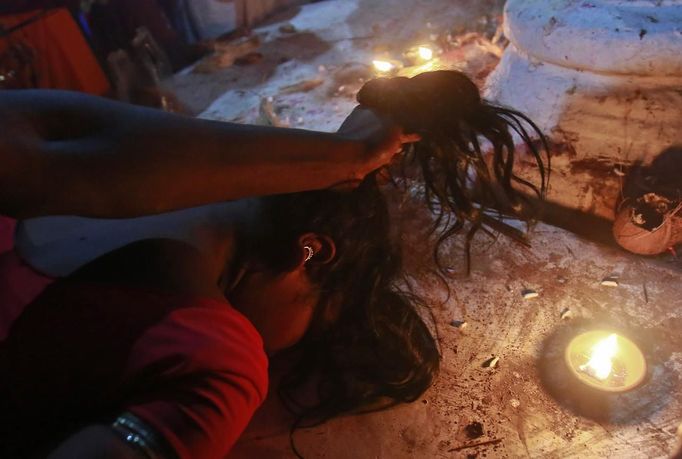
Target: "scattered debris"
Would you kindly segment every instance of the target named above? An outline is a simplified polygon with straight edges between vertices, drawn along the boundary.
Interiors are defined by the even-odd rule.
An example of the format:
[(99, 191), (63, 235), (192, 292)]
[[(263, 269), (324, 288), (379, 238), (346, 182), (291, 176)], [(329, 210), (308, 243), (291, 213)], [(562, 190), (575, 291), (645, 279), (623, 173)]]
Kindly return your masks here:
[(473, 421), (465, 427), (465, 432), (469, 439), (475, 439), (480, 437), (484, 435), (483, 424), (477, 421)]
[(193, 70), (194, 73), (212, 73), (218, 70), (232, 66), (237, 59), (254, 52), (261, 44), (259, 37), (256, 35), (228, 42), (220, 41), (213, 42), (213, 54), (205, 58), (196, 65)]
[(263, 60), (264, 56), (262, 53), (254, 51), (246, 54), (235, 59), (234, 64), (241, 66), (252, 65), (257, 63)]
[(649, 300), (648, 290), (646, 284), (646, 283), (645, 281), (642, 285), (643, 289), (643, 294), (645, 302), (645, 304), (648, 304)]
[(281, 25), (278, 30), (282, 33), (289, 34), (293, 34), (298, 32), (298, 30), (294, 25), (290, 23), (286, 23), (286, 24)]
[(557, 278), (557, 282), (561, 284), (565, 284), (567, 281), (566, 277), (560, 276)]
[(483, 362), (481, 366), (484, 368), (496, 368), (498, 365), (499, 361), (499, 357), (495, 356)]
[(271, 97), (263, 97), (261, 101), (259, 108), (260, 122), (259, 124), (268, 126), (281, 127), (288, 127), (288, 123), (283, 120), (279, 117), (275, 111), (273, 103), (274, 99)]
[(290, 94), (300, 92), (308, 92), (318, 87), (323, 84), (323, 80), (319, 79), (314, 79), (310, 80), (305, 80), (291, 85), (280, 87), (280, 94)]
[(566, 307), (561, 311), (560, 316), (561, 319), (564, 320), (572, 318), (573, 315), (571, 310), (569, 309), (571, 308)]
[(536, 298), (540, 295), (537, 291), (530, 289), (524, 289), (522, 292), (522, 297), (527, 300), (529, 299)]
[(518, 408), (520, 405), (520, 401), (518, 399), (512, 398), (514, 399), (510, 399), (510, 403), (513, 408)]
[(455, 452), (463, 450), (468, 448), (472, 448), (482, 446), (495, 444), (499, 443), (503, 440), (501, 439), (492, 439), (494, 440), (490, 440), (461, 446), (459, 447), (448, 450), (448, 452)]
[(605, 277), (601, 282), (602, 287), (603, 286), (612, 287), (619, 287), (618, 278), (614, 276), (607, 276), (609, 277)]
[(449, 324), (454, 327), (456, 328), (463, 329), (467, 327), (468, 327), (468, 323), (466, 321), (454, 320)]

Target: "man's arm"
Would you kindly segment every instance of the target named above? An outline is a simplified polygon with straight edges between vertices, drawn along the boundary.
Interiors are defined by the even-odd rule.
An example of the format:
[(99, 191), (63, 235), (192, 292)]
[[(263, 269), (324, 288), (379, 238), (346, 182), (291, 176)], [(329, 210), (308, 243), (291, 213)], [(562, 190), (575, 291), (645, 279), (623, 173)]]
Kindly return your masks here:
[[(404, 136), (398, 128), (386, 124), (370, 113), (353, 113), (358, 120), (352, 128), (333, 134), (216, 122), (175, 115), (72, 92), (31, 90), (27, 91), (2, 91), (0, 97), (0, 213), (21, 217), (55, 214), (70, 214), (105, 217), (131, 217), (244, 197), (321, 189), (348, 181), (360, 180), (369, 172), (389, 162), (402, 143), (416, 140), (414, 136)], [(360, 121), (371, 126), (358, 126)]]
[(70, 437), (48, 456), (48, 459), (153, 459), (142, 450), (123, 440), (120, 435), (109, 426), (101, 425), (91, 425), (78, 432)]

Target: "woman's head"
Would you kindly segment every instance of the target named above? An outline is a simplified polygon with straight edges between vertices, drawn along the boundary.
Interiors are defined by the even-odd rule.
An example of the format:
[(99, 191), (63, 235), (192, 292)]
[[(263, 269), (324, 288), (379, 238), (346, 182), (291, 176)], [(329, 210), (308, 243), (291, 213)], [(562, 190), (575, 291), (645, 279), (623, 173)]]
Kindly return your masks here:
[[(439, 354), (435, 340), (418, 311), (420, 304), (415, 298), (401, 293), (398, 287), (401, 271), (400, 249), (390, 233), (389, 213), (386, 201), (373, 176), (351, 191), (315, 191), (262, 198), (261, 217), (253, 227), (244, 228), (238, 237), (239, 259), (265, 279), (289, 282), (306, 292), (296, 308), (292, 303), (276, 298), (278, 304), (292, 304), (292, 308), (284, 311), (269, 307), (260, 329), (278, 337), (277, 327), (286, 331), (287, 339), (302, 338), (298, 344), (300, 359), (282, 385), (282, 394), (291, 406), (295, 405), (297, 389), (313, 378), (318, 380), (319, 404), (307, 413), (312, 419), (320, 420), (386, 398), (394, 402), (413, 400), (429, 387), (438, 368)], [(307, 261), (307, 246), (314, 249), (314, 256)], [(238, 309), (241, 299), (228, 295)], [(263, 294), (273, 296), (263, 288)]]

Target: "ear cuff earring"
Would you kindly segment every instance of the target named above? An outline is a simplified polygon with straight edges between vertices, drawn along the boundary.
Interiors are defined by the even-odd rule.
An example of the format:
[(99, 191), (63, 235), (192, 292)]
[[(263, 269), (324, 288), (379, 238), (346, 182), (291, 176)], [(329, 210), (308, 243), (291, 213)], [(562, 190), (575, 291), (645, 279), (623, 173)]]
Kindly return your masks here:
[(304, 262), (304, 263), (307, 262), (312, 259), (314, 255), (314, 251), (312, 247), (310, 246), (304, 246), (304, 250), (306, 251), (306, 256)]

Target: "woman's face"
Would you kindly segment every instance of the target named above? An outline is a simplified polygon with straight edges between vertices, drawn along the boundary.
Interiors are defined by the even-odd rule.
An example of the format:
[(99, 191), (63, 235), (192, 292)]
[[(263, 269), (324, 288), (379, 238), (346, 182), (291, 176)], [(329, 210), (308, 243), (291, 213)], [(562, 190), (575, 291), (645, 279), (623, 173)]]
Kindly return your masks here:
[(296, 344), (304, 335), (309, 327), (318, 301), (319, 295), (309, 280), (304, 268), (277, 274), (264, 271), (255, 271), (247, 272), (233, 289), (226, 296), (234, 307), (249, 319), (262, 336), (267, 354), (273, 354)]

